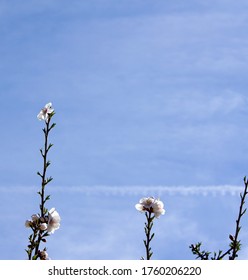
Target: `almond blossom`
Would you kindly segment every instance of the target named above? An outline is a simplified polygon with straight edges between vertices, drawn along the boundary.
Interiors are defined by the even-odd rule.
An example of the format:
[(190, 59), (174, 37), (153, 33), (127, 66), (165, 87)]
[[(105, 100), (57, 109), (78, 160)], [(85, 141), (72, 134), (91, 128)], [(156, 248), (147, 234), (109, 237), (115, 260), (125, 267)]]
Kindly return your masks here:
[(42, 231), (48, 230), (47, 229), (47, 224), (46, 223), (42, 223), (39, 225), (39, 229)]
[(30, 228), (32, 225), (32, 221), (28, 220), (26, 220), (25, 225), (25, 227)]
[(42, 108), (40, 112), (37, 116), (38, 119), (41, 120), (45, 120), (47, 122), (50, 116), (54, 111), (54, 109), (52, 107), (52, 103), (50, 102), (51, 103), (47, 103), (43, 109)]
[(158, 218), (159, 218), (160, 215), (164, 215), (165, 211), (163, 202), (158, 199), (156, 199), (153, 197), (145, 197), (141, 199), (140, 198), (139, 204), (136, 204), (135, 207), (138, 211), (143, 212), (148, 211), (146, 212), (154, 213), (155, 217)]
[(33, 214), (31, 217), (32, 221), (35, 222), (39, 220), (39, 216), (37, 214)]
[(53, 209), (49, 210), (48, 215), (48, 219), (47, 232), (50, 233), (54, 233), (55, 230), (59, 229), (60, 225), (60, 220), (61, 220), (60, 216), (56, 210), (54, 209), (56, 208), (51, 208)]

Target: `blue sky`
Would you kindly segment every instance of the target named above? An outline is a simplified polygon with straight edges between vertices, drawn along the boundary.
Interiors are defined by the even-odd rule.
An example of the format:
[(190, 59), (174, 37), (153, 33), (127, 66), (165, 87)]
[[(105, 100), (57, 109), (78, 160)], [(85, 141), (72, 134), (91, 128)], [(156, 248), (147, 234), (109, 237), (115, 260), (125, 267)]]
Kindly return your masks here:
[[(154, 242), (155, 259), (193, 258), (188, 249), (191, 242), (203, 241), (209, 250), (223, 248), (228, 244), (228, 236), (234, 229), (243, 177), (248, 174), (246, 152), (248, 148), (248, 133), (246, 127), (248, 120), (247, 70), (248, 50), (248, 31), (247, 2), (243, 0), (187, 1), (179, 0), (161, 1), (135, 0), (47, 1), (2, 1), (0, 3), (0, 64), (1, 132), (0, 190), (2, 201), (0, 205), (0, 217), (3, 227), (0, 240), (0, 259), (24, 259), (28, 233), (22, 223), (38, 210), (39, 177), (35, 174), (42, 166), (39, 150), (43, 145), (42, 124), (36, 117), (39, 111), (47, 102), (52, 102), (56, 111), (54, 121), (58, 124), (51, 134), (51, 142), (55, 144), (49, 156), (52, 163), (49, 173), (54, 179), (46, 191), (53, 195), (48, 207), (57, 207), (62, 217), (61, 229), (49, 239), (48, 247), (52, 259), (139, 259), (144, 249), (142, 244), (144, 215), (137, 213), (134, 206), (142, 196), (149, 194), (145, 191), (148, 186), (151, 194), (158, 196), (165, 202), (166, 214), (156, 222), (157, 238)], [(236, 194), (204, 192), (210, 186), (214, 187), (237, 186)], [(171, 195), (166, 187), (164, 192), (158, 192), (158, 186), (187, 188), (187, 197), (181, 191)], [(241, 258), (248, 258), (248, 246), (244, 244)], [(193, 185), (200, 190), (198, 195), (188, 191)], [(105, 194), (97, 189), (102, 186), (110, 188)], [(248, 242), (245, 220), (243, 238)], [(116, 251), (122, 244), (126, 244), (121, 253)], [(133, 193), (126, 192), (127, 187), (137, 191)], [(87, 194), (87, 188), (93, 189)]]

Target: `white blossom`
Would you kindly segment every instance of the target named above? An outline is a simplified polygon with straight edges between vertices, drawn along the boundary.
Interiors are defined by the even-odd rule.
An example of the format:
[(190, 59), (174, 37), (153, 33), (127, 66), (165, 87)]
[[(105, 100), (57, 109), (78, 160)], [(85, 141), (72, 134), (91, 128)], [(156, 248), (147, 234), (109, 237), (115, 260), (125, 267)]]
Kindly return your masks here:
[(30, 228), (32, 224), (32, 221), (28, 220), (26, 220), (25, 225), (25, 227)]
[(154, 213), (155, 217), (157, 218), (165, 213), (164, 206), (163, 202), (158, 199), (156, 199), (153, 197), (147, 197), (140, 199), (139, 203), (135, 205), (135, 207), (138, 211), (143, 212), (147, 211), (153, 213)]
[(26, 220), (25, 225), (28, 229), (30, 227), (35, 224), (34, 223), (39, 220), (39, 216), (37, 214), (33, 214), (31, 217), (31, 220)]
[(153, 212), (156, 218), (157, 218), (161, 215), (164, 215), (165, 213), (164, 206), (163, 202), (158, 199), (156, 199), (152, 206)]
[(39, 216), (37, 214), (33, 214), (31, 217), (32, 221), (35, 222), (39, 219)]
[(51, 115), (54, 111), (54, 109), (52, 107), (52, 103), (50, 102), (51, 103), (47, 103), (43, 109), (42, 108), (40, 112), (37, 116), (38, 119), (41, 120), (45, 120), (47, 122), (50, 116), (50, 113)]
[(55, 209), (56, 208), (51, 208), (53, 209), (49, 210), (48, 215), (48, 219), (47, 232), (50, 233), (54, 233), (55, 230), (59, 229), (60, 225), (60, 221), (61, 219), (58, 213)]
[(47, 224), (46, 223), (42, 223), (39, 225), (39, 229), (43, 231), (45, 231), (47, 228)]
[(149, 198), (144, 198), (140, 199), (139, 204), (136, 204), (135, 206), (137, 210), (142, 212), (149, 211), (151, 207), (155, 200), (153, 197), (147, 197)]

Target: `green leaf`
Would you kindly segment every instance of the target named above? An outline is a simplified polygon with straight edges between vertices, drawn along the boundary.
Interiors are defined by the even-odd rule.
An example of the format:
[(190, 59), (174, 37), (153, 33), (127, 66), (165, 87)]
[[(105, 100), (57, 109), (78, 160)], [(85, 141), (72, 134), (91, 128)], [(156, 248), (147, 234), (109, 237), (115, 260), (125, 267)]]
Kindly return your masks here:
[(49, 149), (54, 145), (50, 143), (47, 149), (47, 151), (51, 150)]
[(38, 255), (34, 255), (32, 258), (32, 260), (37, 260), (38, 259)]
[(53, 178), (52, 177), (48, 177), (46, 180), (46, 184), (47, 184), (53, 180)]
[(53, 123), (49, 129), (49, 131), (55, 127), (56, 125), (56, 123)]
[(151, 236), (150, 241), (152, 240), (155, 234), (154, 232)]
[(46, 195), (45, 202), (50, 199), (50, 195), (48, 195), (47, 197)]
[(41, 152), (42, 157), (44, 157), (43, 151), (44, 150), (40, 149), (40, 154)]

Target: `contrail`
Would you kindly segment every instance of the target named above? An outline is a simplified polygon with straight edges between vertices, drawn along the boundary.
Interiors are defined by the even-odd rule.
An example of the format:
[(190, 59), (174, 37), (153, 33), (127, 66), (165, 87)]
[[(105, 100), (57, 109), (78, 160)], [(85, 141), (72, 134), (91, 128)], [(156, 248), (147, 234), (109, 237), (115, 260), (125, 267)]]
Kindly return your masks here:
[[(242, 186), (228, 185), (215, 185), (205, 186), (168, 186), (164, 185), (146, 186), (139, 185), (113, 186), (100, 185), (94, 186), (51, 186), (47, 190), (51, 193), (82, 193), (86, 195), (106, 195), (119, 196), (134, 195), (155, 196), (159, 197), (163, 195), (173, 195), (190, 196), (194, 195), (199, 196), (206, 196), (210, 195), (214, 196), (219, 195), (223, 196), (226, 195), (238, 195), (242, 192), (243, 188)], [(38, 190), (40, 186), (30, 186), (26, 187), (22, 186), (15, 186), (13, 187), (0, 187), (0, 193), (31, 193)]]
[(53, 190), (55, 192), (62, 192), (83, 193), (86, 195), (116, 195), (120, 196), (131, 195), (140, 195), (149, 196), (153, 195), (159, 197), (163, 195), (178, 195), (185, 196), (198, 195), (202, 196), (213, 195), (211, 196), (220, 195), (238, 195), (244, 189), (240, 186), (229, 185), (207, 186), (165, 186), (161, 185), (153, 186), (129, 185), (131, 186), (84, 186), (60, 187), (54, 187)]

